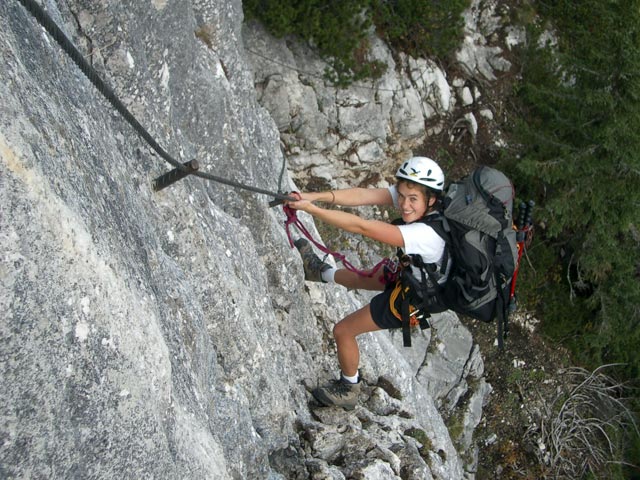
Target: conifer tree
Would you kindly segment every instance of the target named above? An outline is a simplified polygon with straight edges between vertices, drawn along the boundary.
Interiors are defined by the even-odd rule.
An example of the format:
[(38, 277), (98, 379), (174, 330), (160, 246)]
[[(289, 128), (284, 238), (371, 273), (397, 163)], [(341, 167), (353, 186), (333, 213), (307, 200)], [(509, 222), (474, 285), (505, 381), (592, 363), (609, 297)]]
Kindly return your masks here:
[[(590, 365), (624, 361), (628, 378), (636, 378), (640, 372), (640, 135), (640, 4), (638, 0), (584, 1), (556, 0), (539, 4), (539, 15), (548, 22), (532, 30), (531, 46), (523, 61), (524, 76), (518, 90), (519, 114), (515, 130), (519, 152), (505, 161), (516, 178), (519, 190), (538, 199), (538, 219), (544, 227), (544, 248), (531, 258), (538, 263), (538, 280), (531, 279), (537, 288), (537, 299), (548, 331), (572, 345), (579, 359)], [(544, 38), (552, 38), (542, 48)]]

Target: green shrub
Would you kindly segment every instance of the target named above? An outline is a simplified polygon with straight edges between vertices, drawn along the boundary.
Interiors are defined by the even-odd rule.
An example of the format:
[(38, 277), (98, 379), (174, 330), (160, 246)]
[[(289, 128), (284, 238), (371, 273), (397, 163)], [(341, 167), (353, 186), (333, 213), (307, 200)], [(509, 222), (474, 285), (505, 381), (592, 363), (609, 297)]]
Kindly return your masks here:
[(372, 24), (368, 12), (369, 0), (244, 0), (245, 12), (248, 18), (255, 18), (262, 22), (271, 33), (276, 36), (296, 35), (313, 45), (321, 56), (328, 62), (329, 67), (325, 73), (328, 78), (336, 84), (343, 86), (360, 79), (372, 77), (376, 78), (383, 74), (387, 67), (378, 62), (372, 62), (365, 59), (368, 50), (367, 35)]
[(373, 0), (373, 15), (378, 33), (390, 43), (396, 50), (404, 52), (416, 57), (448, 57), (460, 44), (462, 40), (464, 23), (462, 13), (470, 4), (470, 0)]
[(247, 18), (256, 18), (274, 35), (280, 37), (295, 35), (317, 48), (319, 55), (329, 63), (324, 76), (338, 86), (346, 86), (355, 81), (368, 78), (379, 78), (386, 70), (387, 66), (380, 62), (367, 60), (367, 56), (370, 46), (367, 39), (374, 21), (378, 32), (394, 48), (417, 57), (448, 57), (458, 46), (462, 38), (463, 20), (461, 14), (471, 0), (399, 0), (393, 1), (375, 0), (244, 0), (244, 7)]

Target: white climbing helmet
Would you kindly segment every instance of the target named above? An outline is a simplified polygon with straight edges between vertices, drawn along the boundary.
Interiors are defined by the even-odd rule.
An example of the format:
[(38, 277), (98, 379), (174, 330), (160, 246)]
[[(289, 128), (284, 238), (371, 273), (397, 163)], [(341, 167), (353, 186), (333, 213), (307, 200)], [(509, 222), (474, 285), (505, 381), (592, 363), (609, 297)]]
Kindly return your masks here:
[(426, 157), (412, 157), (401, 165), (396, 172), (396, 177), (408, 180), (420, 184), (437, 191), (442, 191), (444, 187), (445, 179), (443, 171), (435, 161)]

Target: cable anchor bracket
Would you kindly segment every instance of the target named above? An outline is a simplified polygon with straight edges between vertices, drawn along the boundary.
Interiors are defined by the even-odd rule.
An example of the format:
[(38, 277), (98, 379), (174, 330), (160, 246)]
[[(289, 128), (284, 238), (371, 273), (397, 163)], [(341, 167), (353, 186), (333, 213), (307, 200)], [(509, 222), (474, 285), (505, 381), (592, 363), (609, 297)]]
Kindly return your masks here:
[(173, 184), (191, 174), (195, 172), (199, 169), (199, 165), (198, 160), (194, 159), (182, 164), (186, 168), (179, 168), (177, 167), (163, 174), (155, 179), (152, 184), (153, 190), (157, 192)]

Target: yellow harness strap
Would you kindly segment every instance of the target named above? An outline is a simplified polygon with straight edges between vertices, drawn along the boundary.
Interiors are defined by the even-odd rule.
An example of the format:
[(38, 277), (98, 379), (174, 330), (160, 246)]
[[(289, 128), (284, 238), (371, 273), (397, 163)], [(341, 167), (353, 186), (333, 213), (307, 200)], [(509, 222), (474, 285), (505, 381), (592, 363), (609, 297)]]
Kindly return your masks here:
[[(401, 322), (403, 321), (401, 313), (396, 306), (401, 304), (404, 299), (409, 292), (409, 288), (408, 286), (403, 289), (402, 285), (400, 280), (397, 280), (395, 286), (390, 297), (390, 310), (395, 317)], [(409, 308), (410, 316), (410, 326), (413, 327), (419, 326), (419, 320), (416, 318), (414, 313), (416, 310), (414, 306), (410, 304)]]

